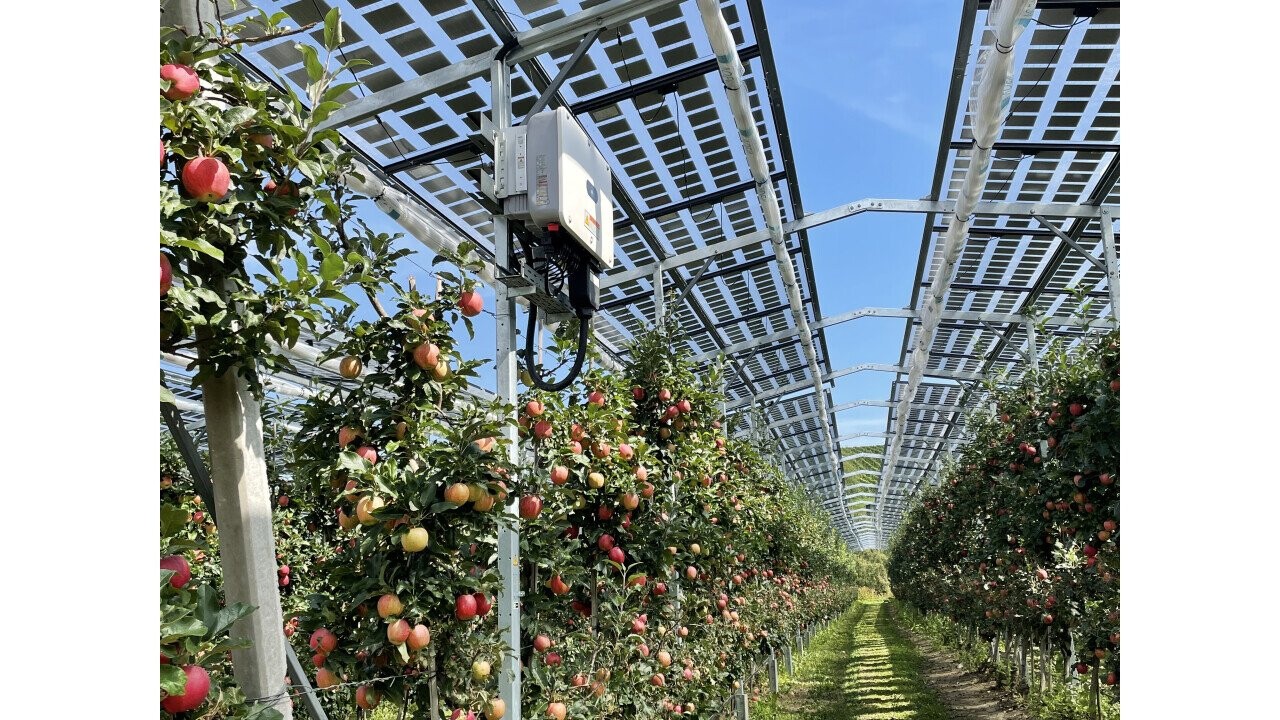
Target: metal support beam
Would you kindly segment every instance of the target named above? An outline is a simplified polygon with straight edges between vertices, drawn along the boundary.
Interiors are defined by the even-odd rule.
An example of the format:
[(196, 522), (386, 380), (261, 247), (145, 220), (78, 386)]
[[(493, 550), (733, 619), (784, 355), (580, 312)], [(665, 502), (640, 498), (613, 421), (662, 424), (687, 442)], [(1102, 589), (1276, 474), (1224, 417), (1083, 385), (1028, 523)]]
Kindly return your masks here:
[[(756, 184), (754, 180), (747, 180), (673, 203), (646, 211), (640, 216), (647, 220), (654, 219), (699, 206), (716, 204), (727, 197), (752, 191)], [(635, 221), (629, 217), (618, 220), (614, 224), (615, 234), (633, 225)], [(786, 179), (787, 175), (785, 171), (779, 171), (770, 175), (771, 182), (776, 182)]]
[[(790, 393), (812, 387), (812, 382), (806, 380), (780, 387), (757, 395), (752, 398), (727, 405), (726, 411), (750, 405), (766, 399), (786, 395)], [(823, 383), (848, 375), (865, 371), (876, 371), (900, 373), (904, 371), (902, 366), (878, 363), (863, 363), (829, 373), (820, 378)], [(936, 370), (925, 370), (924, 375), (929, 377), (965, 381), (982, 380), (983, 376), (977, 374)]]
[(476, 150), (476, 146), (471, 138), (465, 138), (428, 150), (402, 158), (387, 165), (384, 169), (387, 174), (395, 174), (433, 163), (463, 153)]
[(255, 607), (255, 612), (231, 625), (231, 637), (249, 640), (252, 646), (232, 651), (234, 676), (238, 684), (248, 697), (276, 699), (267, 702), (288, 720), (292, 717), (292, 705), (283, 682), (287, 672), (283, 619), (279, 594), (274, 529), (271, 522), (273, 501), (267, 475), (260, 406), (234, 367), (220, 376), (207, 379), (202, 387), (213, 496), (219, 512), (218, 534), (223, 588), (227, 605), (243, 602)]
[(590, 47), (603, 31), (603, 27), (595, 27), (581, 40), (571, 56), (567, 59), (549, 85), (540, 95), (526, 116), (525, 121), (543, 110), (555, 95)]
[[(1041, 152), (1107, 153), (1119, 152), (1121, 146), (1117, 143), (1099, 143), (1072, 141), (998, 141), (994, 143), (993, 151), (997, 153), (1004, 152), (1019, 152), (1026, 155), (1035, 155)], [(968, 151), (972, 149), (972, 140), (957, 140), (953, 139), (948, 147), (952, 150)]]
[[(925, 213), (954, 213), (955, 201), (910, 200), (869, 198), (851, 203), (844, 204), (782, 224), (782, 234), (788, 235), (868, 212)], [(1025, 216), (1039, 214), (1050, 217), (1097, 219), (1105, 210), (1118, 217), (1120, 208), (1054, 203), (979, 202), (974, 205), (972, 215)], [(759, 246), (771, 238), (768, 230), (753, 232), (743, 236), (668, 258), (656, 264), (668, 269), (701, 261), (745, 248)], [(646, 265), (601, 278), (602, 289), (650, 275), (654, 265)]]
[[(811, 324), (814, 329), (823, 328), (867, 317), (919, 319), (919, 312), (902, 308), (872, 308), (859, 309), (823, 319)], [(988, 323), (1025, 323), (1029, 316), (1018, 314), (974, 312), (967, 311), (943, 311), (940, 316), (945, 320)], [(795, 336), (798, 332), (793, 328), (728, 346), (721, 352), (726, 355), (745, 350), (754, 350), (760, 346)], [(1079, 327), (1115, 324), (1105, 319), (1090, 321), (1075, 317), (1052, 317), (1043, 319), (1044, 325), (1052, 327)], [(713, 359), (717, 354), (705, 353), (694, 358), (694, 363)]]
[(1104, 261), (1094, 256), (1086, 250), (1071, 237), (1065, 233), (1055, 225), (1039, 214), (1033, 214), (1033, 217), (1042, 225), (1049, 230), (1056, 236), (1094, 265), (1105, 272), (1108, 270)]
[(704, 275), (712, 263), (712, 259), (708, 259), (693, 277), (688, 281), (683, 289), (672, 304), (672, 312), (678, 312), (680, 307), (686, 299), (693, 288)]
[[(509, 65), (519, 64), (576, 41), (588, 32), (616, 27), (659, 10), (679, 4), (680, 0), (610, 0), (597, 6), (515, 35), (518, 46), (504, 60)], [(349, 103), (322, 124), (322, 128), (342, 127), (373, 116), (395, 105), (431, 94), (443, 87), (484, 76), (498, 57), (501, 47), (477, 55), (424, 75), (402, 82)]]
[(1113, 222), (1109, 213), (1105, 212), (1100, 217), (1101, 231), (1104, 251), (1105, 263), (1104, 269), (1108, 277), (1108, 289), (1110, 294), (1112, 314), (1118, 323), (1120, 318), (1120, 280), (1118, 262), (1118, 255), (1115, 242)]
[[(684, 81), (718, 71), (718, 64), (715, 58), (709, 58), (676, 68), (669, 72), (630, 83), (623, 87), (603, 92), (583, 99), (569, 106), (570, 111), (576, 115), (593, 112), (645, 94), (670, 91)], [(740, 60), (745, 64), (750, 60), (760, 56), (760, 46), (756, 44), (740, 46), (737, 51)]]

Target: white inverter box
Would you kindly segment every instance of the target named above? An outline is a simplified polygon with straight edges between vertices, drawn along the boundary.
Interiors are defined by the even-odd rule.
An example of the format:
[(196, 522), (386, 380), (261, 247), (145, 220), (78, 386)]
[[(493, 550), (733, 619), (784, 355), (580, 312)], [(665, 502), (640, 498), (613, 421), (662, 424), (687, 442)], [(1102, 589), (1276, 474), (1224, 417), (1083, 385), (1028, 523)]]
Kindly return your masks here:
[(529, 118), (524, 125), (508, 129), (506, 137), (507, 171), (507, 212), (510, 216), (528, 220), (541, 227), (556, 223), (580, 243), (606, 270), (614, 265), (613, 206), (611, 195), (611, 170), (602, 155), (565, 107), (541, 112)]

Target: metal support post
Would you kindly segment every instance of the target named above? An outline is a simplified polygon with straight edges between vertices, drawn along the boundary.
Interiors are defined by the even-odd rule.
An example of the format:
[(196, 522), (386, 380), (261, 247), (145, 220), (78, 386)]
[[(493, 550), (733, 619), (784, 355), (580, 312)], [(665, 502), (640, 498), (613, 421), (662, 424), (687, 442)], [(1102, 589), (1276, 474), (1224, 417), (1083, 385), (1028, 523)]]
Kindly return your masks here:
[[(504, 700), (510, 720), (521, 720), (520, 616), (520, 575), (518, 498), (512, 496), (505, 511), (509, 516), (498, 530), (498, 568), (502, 582), (497, 597), (498, 622), (501, 639), (510, 649), (503, 655), (499, 677), (499, 696)], [(516, 320), (516, 303), (505, 284), (496, 283), (496, 388), (498, 400), (513, 408), (517, 405)], [(491, 69), (493, 122), (495, 130), (495, 177), (499, 187), (499, 202), (504, 203), (505, 188), (500, 186), (506, 176), (502, 132), (511, 125), (510, 96), (510, 69), (504, 60), (494, 60)], [(493, 219), (496, 256), (500, 265), (508, 266), (510, 257), (510, 241), (508, 220), (504, 214), (496, 214)], [(508, 443), (508, 460), (517, 461), (518, 438), (513, 416), (501, 432)]]
[(734, 698), (735, 720), (749, 720), (749, 712), (747, 698), (743, 690), (740, 689), (734, 693), (733, 698)]
[(770, 693), (776, 693), (779, 691), (779, 679), (777, 653), (776, 649), (771, 649), (768, 665), (769, 683)]
[(1099, 217), (1106, 269), (1113, 316), (1118, 323), (1120, 319), (1120, 281), (1118, 265), (1118, 258), (1115, 245), (1113, 221), (1110, 212), (1104, 210)]
[(663, 323), (665, 314), (664, 277), (664, 270), (660, 264), (655, 267), (652, 277), (652, 281), (655, 303), (655, 316), (656, 322), (659, 326)]
[(792, 649), (790, 645), (785, 645), (783, 648), (784, 664), (785, 669), (788, 675), (793, 674), (794, 670), (793, 664)]

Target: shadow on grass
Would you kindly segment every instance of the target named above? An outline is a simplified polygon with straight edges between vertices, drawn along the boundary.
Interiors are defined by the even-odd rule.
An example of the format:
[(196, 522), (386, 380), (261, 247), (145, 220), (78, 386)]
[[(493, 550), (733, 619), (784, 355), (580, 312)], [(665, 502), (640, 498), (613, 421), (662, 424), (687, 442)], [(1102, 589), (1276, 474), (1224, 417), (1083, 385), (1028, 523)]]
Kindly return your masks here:
[(946, 707), (925, 685), (921, 675), (921, 660), (914, 648), (892, 623), (882, 600), (860, 602), (815, 639), (796, 668), (796, 672), (779, 696), (757, 706), (751, 716), (760, 720), (808, 720), (815, 718), (834, 720), (946, 720)]

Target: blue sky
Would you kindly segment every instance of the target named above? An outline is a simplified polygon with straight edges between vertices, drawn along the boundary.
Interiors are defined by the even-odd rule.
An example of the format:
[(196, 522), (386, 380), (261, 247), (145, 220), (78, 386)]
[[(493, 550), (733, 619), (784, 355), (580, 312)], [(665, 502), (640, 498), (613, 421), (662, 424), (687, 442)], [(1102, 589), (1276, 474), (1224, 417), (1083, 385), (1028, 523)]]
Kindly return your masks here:
[[(899, 0), (893, 3), (833, 2), (822, 0), (766, 0), (765, 6), (805, 208), (810, 213), (863, 197), (920, 198), (929, 192), (960, 9), (954, 0)], [(919, 215), (866, 214), (810, 231), (811, 248), (824, 315), (834, 315), (864, 306), (904, 307), (910, 299), (923, 219)], [(826, 329), (833, 370), (861, 362), (896, 363), (904, 325), (902, 320), (868, 318)], [(866, 372), (838, 379), (835, 394), (836, 404), (861, 399), (886, 399), (891, 379), (886, 373)], [(493, 292), (485, 288), (486, 314), (476, 319), (476, 340), (462, 343), (463, 353), (490, 359), (494, 354)], [(886, 408), (860, 408), (840, 414), (840, 432), (884, 431)], [(375, 228), (394, 233), (400, 229), (371, 204), (363, 215)], [(406, 262), (404, 275), (416, 274), (422, 287), (433, 285), (425, 270)], [(421, 251), (413, 260), (429, 270), (430, 255), (412, 240), (409, 245)], [(492, 388), (491, 371), (481, 381)]]
[[(896, 0), (892, 3), (810, 0), (764, 2), (806, 212), (815, 212), (864, 197), (920, 198), (929, 193), (960, 15), (958, 3), (947, 0)], [(909, 303), (924, 218), (919, 215), (866, 214), (817, 228), (808, 233), (823, 313), (828, 316), (867, 306), (903, 307)], [(825, 329), (833, 370), (862, 362), (897, 363), (902, 340), (904, 320), (866, 318)], [(837, 379), (834, 402), (887, 398), (892, 375), (866, 371)], [(840, 432), (884, 431), (887, 409), (874, 407), (850, 410), (839, 415)]]

